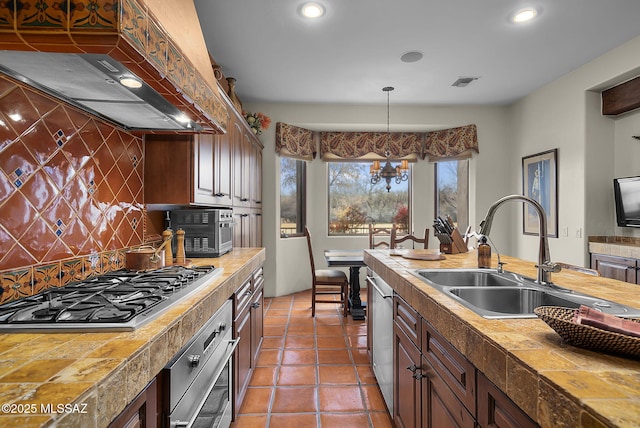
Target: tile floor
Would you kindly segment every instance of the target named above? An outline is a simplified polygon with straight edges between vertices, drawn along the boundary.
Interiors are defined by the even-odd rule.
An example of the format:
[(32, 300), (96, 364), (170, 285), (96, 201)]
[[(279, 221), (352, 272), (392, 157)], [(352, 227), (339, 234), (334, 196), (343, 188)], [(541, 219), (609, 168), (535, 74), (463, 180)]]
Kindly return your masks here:
[(304, 428), (309, 427), (371, 428), (393, 427), (368, 359), (366, 347), (366, 321), (354, 321), (350, 316), (343, 318), (338, 304), (316, 304), (316, 319), (311, 317), (311, 293), (306, 291), (287, 296), (265, 299), (264, 339), (256, 367), (237, 420), (232, 424), (232, 428), (259, 427), (281, 428), (286, 427)]

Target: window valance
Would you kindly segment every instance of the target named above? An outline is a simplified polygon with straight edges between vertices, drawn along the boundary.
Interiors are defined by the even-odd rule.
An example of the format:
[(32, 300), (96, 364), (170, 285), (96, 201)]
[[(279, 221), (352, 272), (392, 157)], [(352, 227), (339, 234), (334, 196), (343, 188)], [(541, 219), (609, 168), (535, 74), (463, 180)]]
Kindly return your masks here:
[(275, 152), (281, 155), (300, 159), (310, 161), (315, 158), (317, 151), (317, 139), (313, 131), (280, 122), (276, 122)]
[(473, 152), (479, 153), (477, 134), (477, 128), (475, 124), (423, 133), (415, 132), (348, 132), (332, 131), (316, 132), (284, 123), (278, 122), (276, 126), (276, 140), (275, 145), (276, 153), (286, 156), (307, 160), (315, 158), (318, 144), (320, 144), (320, 156), (325, 161), (348, 160), (379, 160), (387, 158), (385, 151), (389, 150), (391, 159), (397, 160), (406, 159), (410, 161), (427, 158), (431, 161), (447, 159), (462, 159), (471, 157)]
[(477, 134), (477, 128), (475, 124), (471, 124), (465, 126), (435, 131), (430, 132), (426, 134), (423, 158), (428, 156), (430, 161), (435, 161), (439, 159), (462, 159), (471, 157), (473, 152), (479, 153)]
[(320, 139), (321, 148), (320, 152), (322, 160), (358, 159), (369, 160), (386, 158), (386, 151), (389, 150), (391, 159), (401, 159), (416, 160), (422, 154), (423, 134), (419, 133), (405, 133), (395, 132), (388, 134), (384, 132), (320, 132)]

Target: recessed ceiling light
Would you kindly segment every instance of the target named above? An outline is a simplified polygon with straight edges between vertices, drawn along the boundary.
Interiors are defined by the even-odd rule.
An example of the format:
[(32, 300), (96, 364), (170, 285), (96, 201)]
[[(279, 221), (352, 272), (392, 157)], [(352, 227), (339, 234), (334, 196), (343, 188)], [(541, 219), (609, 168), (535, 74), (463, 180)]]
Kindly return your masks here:
[(300, 13), (303, 17), (310, 18), (318, 18), (324, 15), (325, 9), (321, 4), (314, 2), (308, 2), (303, 4), (300, 8)]
[(133, 89), (142, 87), (142, 84), (140, 80), (134, 78), (128, 77), (124, 77), (119, 80), (122, 85), (128, 88), (133, 88)]
[(400, 59), (404, 62), (407, 63), (411, 63), (416, 62), (422, 59), (424, 57), (423, 56), (422, 52), (416, 51), (410, 51), (403, 54)]
[(518, 11), (511, 16), (511, 21), (515, 23), (523, 23), (531, 20), (538, 15), (538, 10), (534, 8), (527, 8)]

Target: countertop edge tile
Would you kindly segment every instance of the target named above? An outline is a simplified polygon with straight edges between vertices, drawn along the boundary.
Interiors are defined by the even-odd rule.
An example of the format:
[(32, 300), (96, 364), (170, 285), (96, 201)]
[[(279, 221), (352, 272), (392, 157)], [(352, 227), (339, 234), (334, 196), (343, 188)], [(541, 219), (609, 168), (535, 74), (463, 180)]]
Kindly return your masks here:
[[(23, 366), (27, 362), (12, 358), (2, 358), (13, 347), (33, 341), (51, 340), (57, 348), (78, 338), (93, 341), (106, 339), (102, 346), (112, 342), (117, 345), (118, 341), (131, 344), (141, 340), (140, 346), (132, 346), (131, 351), (118, 354), (119, 363), (97, 380), (89, 381), (83, 392), (63, 404), (86, 405), (87, 413), (39, 413), (29, 415), (21, 414), (0, 414), (0, 424), (15, 422), (25, 428), (46, 426), (71, 427), (103, 427), (108, 425), (155, 377), (166, 364), (207, 320), (235, 291), (248, 276), (265, 263), (266, 252), (264, 248), (239, 248), (219, 258), (193, 259), (195, 266), (212, 264), (225, 270), (220, 277), (203, 286), (151, 322), (131, 332), (105, 333), (32, 333), (26, 334), (0, 333), (0, 364), (5, 363), (5, 373)], [(29, 399), (44, 383), (34, 383), (20, 397), (8, 401), (30, 403), (39, 406), (34, 399)], [(53, 401), (41, 396), (40, 402), (47, 403)], [(79, 355), (68, 359), (79, 360), (87, 355)], [(96, 352), (96, 348), (91, 348), (87, 353)]]
[[(442, 261), (404, 261), (400, 265), (386, 250), (365, 250), (365, 263), (384, 279), (451, 343), (510, 398), (543, 427), (565, 426), (569, 427), (628, 426), (621, 422), (640, 412), (640, 399), (622, 399), (628, 405), (616, 409), (627, 413), (621, 416), (605, 406), (595, 407), (587, 404), (597, 399), (582, 396), (579, 389), (572, 393), (553, 380), (557, 375), (575, 370), (608, 371), (614, 373), (637, 372), (640, 367), (640, 361), (593, 352), (562, 343), (560, 337), (540, 319), (513, 320), (486, 320), (406, 271), (423, 268), (477, 268), (476, 251), (446, 256)], [(621, 301), (628, 305), (640, 308), (640, 296), (635, 285), (605, 278), (593, 277), (573, 272), (554, 273), (554, 281), (562, 286), (607, 299)], [(507, 261), (506, 270), (532, 278), (536, 277), (535, 262), (502, 255), (502, 261)], [(526, 394), (508, 383), (511, 376), (519, 378), (528, 385), (534, 404), (527, 400)], [(549, 362), (526, 356), (526, 352), (536, 352), (540, 355), (558, 355)], [(514, 337), (529, 331), (530, 342), (521, 338), (514, 342)], [(611, 387), (606, 380), (595, 380), (604, 386)], [(555, 370), (549, 370), (548, 363), (560, 366)], [(494, 254), (493, 266), (497, 266), (497, 259)], [(465, 333), (461, 339), (461, 328)], [(457, 322), (460, 327), (453, 327)], [(562, 367), (565, 363), (570, 367)]]

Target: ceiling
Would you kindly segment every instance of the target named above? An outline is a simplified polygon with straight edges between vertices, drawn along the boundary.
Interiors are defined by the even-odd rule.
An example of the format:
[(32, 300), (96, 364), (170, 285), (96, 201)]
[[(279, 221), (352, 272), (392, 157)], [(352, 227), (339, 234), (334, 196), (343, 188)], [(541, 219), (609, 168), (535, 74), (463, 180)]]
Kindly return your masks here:
[[(640, 1), (636, 0), (357, 0), (318, 0), (326, 9), (325, 16), (312, 21), (301, 17), (297, 11), (304, 0), (194, 0), (208, 49), (227, 77), (237, 78), (236, 91), (243, 102), (288, 102), (356, 104), (385, 104), (387, 95), (381, 89), (388, 85), (396, 87), (390, 95), (392, 104), (449, 105), (506, 105), (518, 99), (640, 34)], [(540, 11), (538, 18), (518, 26), (509, 21), (509, 15), (526, 6), (536, 6)], [(424, 55), (420, 61), (411, 63), (401, 61), (400, 56), (409, 51), (420, 51)], [(479, 77), (466, 87), (453, 87), (452, 83), (461, 77)]]

